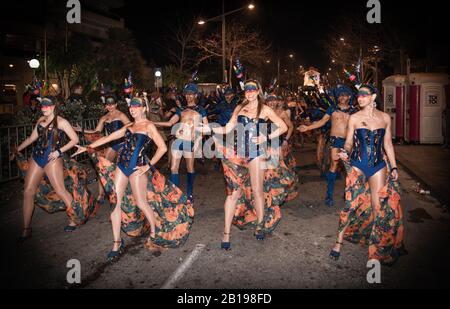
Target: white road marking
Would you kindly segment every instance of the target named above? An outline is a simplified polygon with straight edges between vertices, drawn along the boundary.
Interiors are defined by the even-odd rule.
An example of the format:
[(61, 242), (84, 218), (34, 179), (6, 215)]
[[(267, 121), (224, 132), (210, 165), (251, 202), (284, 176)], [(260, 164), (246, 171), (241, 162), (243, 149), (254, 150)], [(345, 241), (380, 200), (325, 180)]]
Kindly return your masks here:
[(199, 257), (206, 246), (202, 244), (197, 244), (195, 248), (186, 259), (176, 270), (166, 281), (162, 286), (161, 289), (173, 289), (178, 281), (179, 281), (193, 264)]

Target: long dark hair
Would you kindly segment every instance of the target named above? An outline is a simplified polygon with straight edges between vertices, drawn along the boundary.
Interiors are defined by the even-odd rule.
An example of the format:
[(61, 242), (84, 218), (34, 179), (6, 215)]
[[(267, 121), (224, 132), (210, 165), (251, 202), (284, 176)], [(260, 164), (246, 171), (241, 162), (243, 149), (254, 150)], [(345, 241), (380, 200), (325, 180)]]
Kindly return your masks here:
[[(248, 80), (244, 83), (251, 82), (256, 83), (258, 86), (259, 91), (257, 101), (258, 99), (258, 103), (257, 112), (256, 118), (259, 118), (260, 115), (263, 107), (265, 104), (265, 102), (261, 86), (259, 82), (255, 80)], [(250, 103), (247, 99), (244, 99), (240, 106), (239, 112)]]

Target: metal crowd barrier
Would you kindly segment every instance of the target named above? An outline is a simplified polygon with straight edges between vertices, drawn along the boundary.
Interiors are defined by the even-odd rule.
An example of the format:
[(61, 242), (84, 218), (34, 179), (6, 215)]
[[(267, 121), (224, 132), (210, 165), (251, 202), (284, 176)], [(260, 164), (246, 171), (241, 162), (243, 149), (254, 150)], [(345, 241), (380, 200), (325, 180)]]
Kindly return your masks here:
[[(24, 124), (26, 125), (0, 127), (0, 162), (1, 166), (0, 171), (0, 184), (9, 181), (14, 180), (19, 178), (19, 171), (15, 161), (9, 161), (12, 148), (19, 145), (32, 133), (34, 126), (33, 124)], [(77, 123), (85, 129), (93, 130), (97, 126), (99, 119), (86, 119)], [(23, 151), (23, 155), (30, 157), (33, 145)], [(79, 155), (78, 161), (84, 161), (88, 159), (87, 155)], [(81, 145), (85, 145), (85, 141), (80, 132), (79, 136)]]

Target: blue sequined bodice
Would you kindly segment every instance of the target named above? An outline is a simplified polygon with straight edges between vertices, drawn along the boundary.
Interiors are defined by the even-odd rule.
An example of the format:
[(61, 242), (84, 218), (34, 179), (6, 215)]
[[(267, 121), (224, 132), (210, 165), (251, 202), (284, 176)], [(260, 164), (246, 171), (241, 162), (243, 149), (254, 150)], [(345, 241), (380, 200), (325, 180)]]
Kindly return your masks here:
[[(245, 129), (244, 133), (238, 131), (237, 138), (237, 148), (238, 154), (242, 154), (246, 157), (251, 158), (255, 158), (261, 155), (262, 151), (261, 147), (257, 145), (252, 142), (252, 138), (257, 137), (261, 134), (268, 132), (263, 132), (263, 125), (267, 125), (267, 122), (263, 119), (260, 118), (256, 119), (252, 119), (243, 115), (239, 115), (237, 120), (239, 124), (243, 125)], [(245, 151), (245, 154), (241, 153)]]

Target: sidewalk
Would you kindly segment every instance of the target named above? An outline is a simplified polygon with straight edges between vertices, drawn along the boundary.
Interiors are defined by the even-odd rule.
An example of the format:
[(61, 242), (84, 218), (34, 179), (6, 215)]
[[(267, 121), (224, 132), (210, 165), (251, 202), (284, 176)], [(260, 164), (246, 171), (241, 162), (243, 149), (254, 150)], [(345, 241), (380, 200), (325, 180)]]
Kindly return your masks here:
[(450, 206), (450, 149), (444, 149), (440, 146), (428, 145), (416, 145), (402, 146), (396, 145), (395, 148), (396, 156), (401, 168), (404, 168), (408, 173), (417, 178), (418, 182), (420, 182), (422, 187), (424, 186), (431, 191), (431, 194), (439, 200), (442, 205)]

